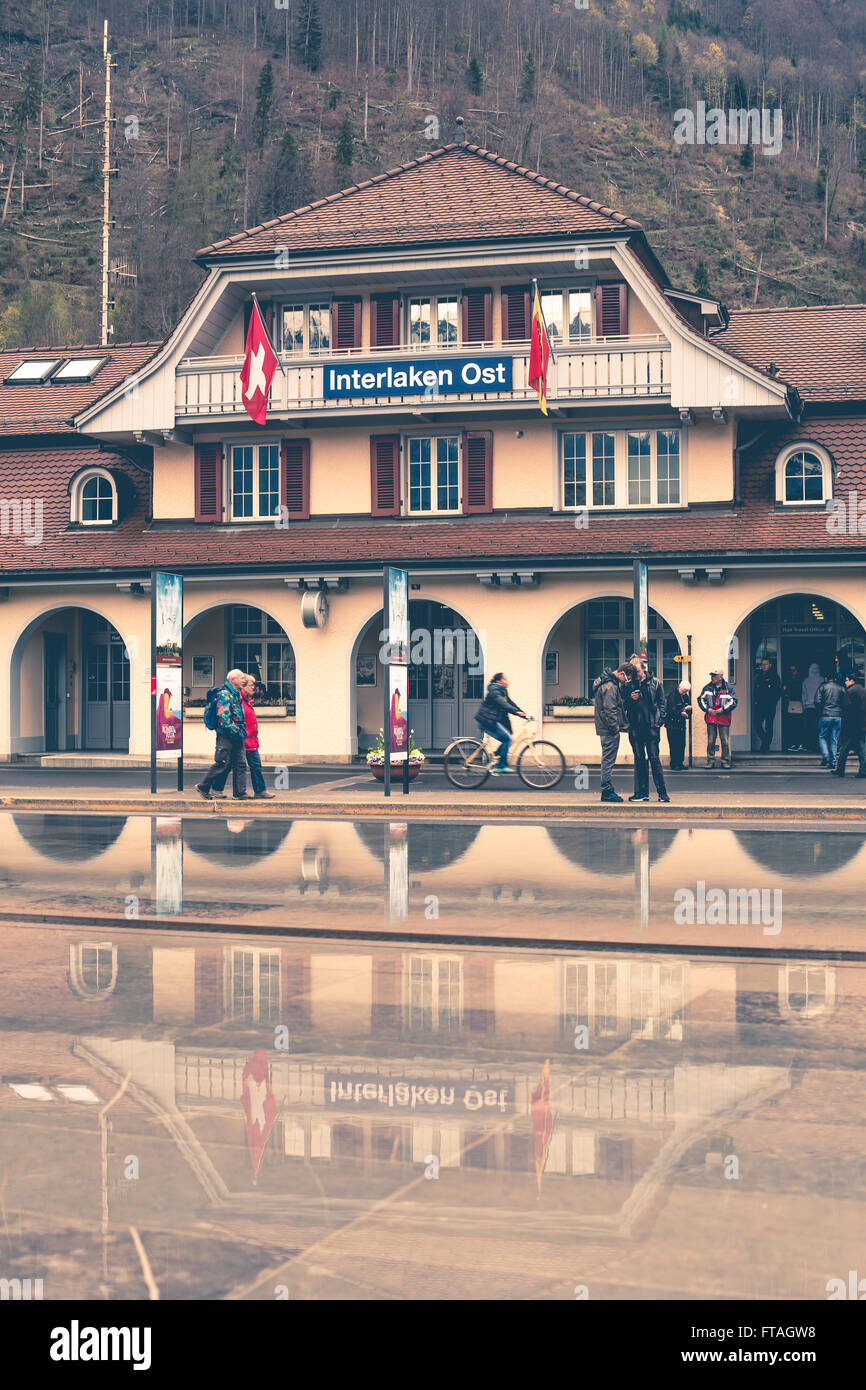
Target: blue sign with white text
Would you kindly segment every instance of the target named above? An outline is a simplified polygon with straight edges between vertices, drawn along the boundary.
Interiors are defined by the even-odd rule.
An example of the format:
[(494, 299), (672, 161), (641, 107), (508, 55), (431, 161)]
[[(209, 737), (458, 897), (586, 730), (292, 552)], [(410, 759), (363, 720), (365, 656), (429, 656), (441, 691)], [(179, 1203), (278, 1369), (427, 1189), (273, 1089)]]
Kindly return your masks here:
[(436, 359), (423, 358), (410, 363), (403, 360), (325, 364), (323, 394), (325, 398), (338, 398), (401, 395), (433, 395), (511, 391), (513, 358), (492, 356)]

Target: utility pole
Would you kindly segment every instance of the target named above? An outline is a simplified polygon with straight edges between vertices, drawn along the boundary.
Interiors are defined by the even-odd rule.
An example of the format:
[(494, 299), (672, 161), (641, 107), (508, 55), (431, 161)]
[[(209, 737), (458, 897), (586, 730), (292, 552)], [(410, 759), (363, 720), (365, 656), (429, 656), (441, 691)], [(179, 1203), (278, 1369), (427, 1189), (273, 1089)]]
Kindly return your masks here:
[(105, 70), (104, 150), (103, 156), (102, 276), (101, 283), (101, 344), (107, 347), (109, 340), (108, 310), (109, 306), (109, 210), (111, 105), (110, 84), (111, 56), (108, 45), (108, 23), (107, 18), (104, 22), (103, 47)]

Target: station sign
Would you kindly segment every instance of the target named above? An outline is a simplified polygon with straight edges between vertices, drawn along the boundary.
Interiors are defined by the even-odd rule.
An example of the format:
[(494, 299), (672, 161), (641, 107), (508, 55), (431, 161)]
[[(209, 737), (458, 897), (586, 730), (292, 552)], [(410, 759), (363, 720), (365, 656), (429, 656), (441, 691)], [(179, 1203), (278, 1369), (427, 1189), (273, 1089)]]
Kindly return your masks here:
[(342, 399), (355, 397), (420, 396), (432, 396), (512, 391), (513, 359), (509, 356), (480, 356), (436, 359), (422, 358), (411, 361), (401, 359), (368, 361), (353, 364), (329, 363), (323, 368), (323, 397), (331, 399)]

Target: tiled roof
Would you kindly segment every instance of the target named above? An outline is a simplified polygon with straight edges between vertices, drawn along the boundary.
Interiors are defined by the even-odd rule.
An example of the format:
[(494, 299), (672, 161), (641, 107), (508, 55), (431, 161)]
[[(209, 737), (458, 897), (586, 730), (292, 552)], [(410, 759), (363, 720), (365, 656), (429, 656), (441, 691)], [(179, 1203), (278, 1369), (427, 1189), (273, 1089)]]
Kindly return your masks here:
[(466, 561), (482, 568), (497, 563), (542, 559), (632, 559), (635, 554), (681, 557), (778, 554), (794, 551), (833, 552), (864, 549), (863, 536), (828, 536), (824, 510), (782, 511), (774, 505), (774, 461), (782, 446), (799, 438), (825, 445), (835, 462), (835, 495), (845, 498), (851, 489), (866, 495), (866, 419), (809, 421), (799, 426), (780, 424), (760, 440), (760, 454), (742, 455), (742, 507), (693, 506), (686, 511), (590, 514), (588, 529), (576, 530), (571, 517), (542, 512), (506, 513), (446, 520), (371, 520), (362, 517), (291, 523), (287, 530), (268, 525), (251, 527), (149, 526), (145, 522), (147, 478), (130, 470), (137, 496), (134, 512), (113, 530), (97, 533), (87, 528), (68, 530), (68, 482), (73, 473), (92, 463), (129, 470), (123, 459), (88, 449), (15, 450), (0, 454), (0, 497), (43, 497), (45, 537), (40, 545), (27, 546), (20, 537), (2, 537), (0, 569), (10, 572), (132, 570), (155, 566), (220, 569), (257, 563), (284, 570), (288, 567), (368, 565), (373, 573), (384, 562)]
[(615, 228), (640, 229), (640, 224), (551, 180), (477, 146), (452, 144), (264, 224), (202, 249), (197, 256), (208, 259), (272, 251), (277, 245), (289, 249), (420, 243), (538, 234), (608, 232)]
[[(79, 411), (98, 400), (151, 358), (161, 343), (110, 344), (110, 346), (30, 348), (0, 351), (0, 435), (48, 434), (72, 432), (72, 419)], [(29, 385), (2, 384), (18, 365), (29, 359), (47, 359), (55, 357), (61, 360), (101, 357), (109, 358), (90, 382)]]
[(776, 364), (780, 380), (795, 386), (805, 402), (866, 400), (866, 305), (838, 305), (776, 309), (750, 310), (731, 312), (729, 328), (715, 339), (722, 348), (756, 368), (766, 371), (771, 362)]

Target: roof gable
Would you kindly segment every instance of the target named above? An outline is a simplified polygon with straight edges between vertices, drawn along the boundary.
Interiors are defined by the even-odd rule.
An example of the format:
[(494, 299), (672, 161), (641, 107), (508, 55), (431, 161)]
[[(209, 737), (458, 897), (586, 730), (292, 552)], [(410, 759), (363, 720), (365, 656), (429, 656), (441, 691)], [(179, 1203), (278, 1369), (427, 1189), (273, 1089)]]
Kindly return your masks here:
[[(6, 350), (0, 351), (0, 435), (20, 435), (72, 431), (74, 416), (110, 392), (149, 360), (158, 349), (160, 343), (147, 342), (134, 344), (120, 344), (103, 347), (62, 347)], [(22, 363), (31, 359), (42, 360), (57, 358), (59, 362), (95, 357), (108, 359), (90, 381), (69, 382), (48, 380), (37, 384), (5, 384), (6, 378)]]
[(729, 328), (713, 340), (727, 352), (766, 373), (772, 362), (778, 369), (778, 379), (794, 384), (803, 400), (815, 402), (866, 400), (866, 305), (837, 305), (731, 311)]
[(276, 247), (304, 249), (453, 241), (539, 234), (598, 233), (627, 229), (640, 230), (640, 224), (547, 178), (474, 145), (452, 144), (317, 202), (198, 251), (199, 260), (268, 253)]

